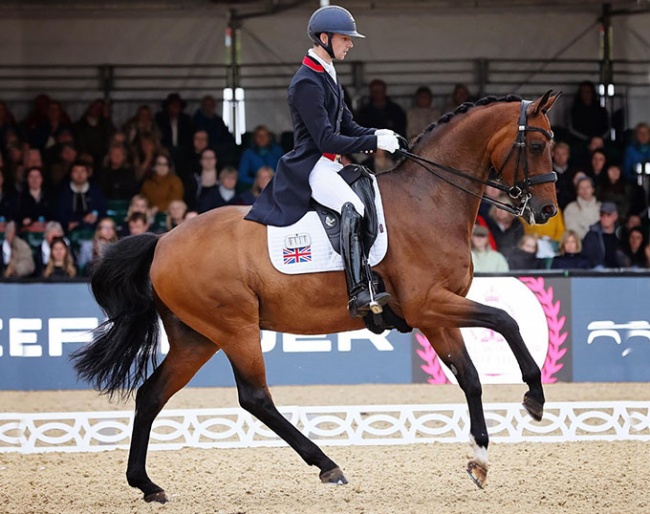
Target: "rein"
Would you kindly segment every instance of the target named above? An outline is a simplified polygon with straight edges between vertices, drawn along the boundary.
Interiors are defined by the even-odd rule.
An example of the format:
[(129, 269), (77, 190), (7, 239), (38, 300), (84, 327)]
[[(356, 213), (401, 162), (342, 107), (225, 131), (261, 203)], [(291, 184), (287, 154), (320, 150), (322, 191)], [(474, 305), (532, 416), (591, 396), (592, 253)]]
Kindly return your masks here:
[[(484, 180), (454, 168), (424, 158), (402, 148), (398, 149), (396, 153), (415, 162), (425, 169), (447, 183), (475, 197), (485, 201), (499, 208), (517, 216), (522, 215), (531, 197), (530, 187), (540, 184), (557, 181), (557, 174), (553, 172), (533, 176), (529, 176), (528, 163), (525, 157), (526, 139), (526, 132), (540, 132), (550, 141), (553, 137), (553, 133), (542, 128), (527, 125), (527, 115), (526, 110), (531, 102), (522, 100), (518, 125), (518, 132), (516, 140), (512, 145), (502, 165), (496, 172), (496, 180)], [(437, 170), (443, 171), (453, 175), (495, 188), (506, 193), (514, 200), (519, 200), (519, 207), (514, 207), (506, 203), (487, 197), (482, 196), (452, 181), (438, 172)], [(517, 148), (514, 185), (508, 186), (500, 182), (503, 170), (514, 153)], [(523, 179), (518, 183), (519, 169), (523, 160)]]

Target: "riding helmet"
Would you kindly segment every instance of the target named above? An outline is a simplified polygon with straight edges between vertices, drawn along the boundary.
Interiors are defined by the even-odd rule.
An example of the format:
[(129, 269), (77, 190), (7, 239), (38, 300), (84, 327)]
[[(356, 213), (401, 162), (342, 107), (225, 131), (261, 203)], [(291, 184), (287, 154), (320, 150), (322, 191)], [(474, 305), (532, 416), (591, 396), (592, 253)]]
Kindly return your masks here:
[[(308, 25), (308, 35), (313, 42), (322, 46), (332, 55), (331, 48), (331, 38), (333, 34), (340, 34), (352, 37), (365, 38), (365, 36), (357, 32), (356, 24), (354, 19), (350, 12), (339, 6), (324, 6), (315, 11), (310, 18)], [(327, 46), (323, 45), (319, 38), (321, 33), (327, 33), (329, 37)]]

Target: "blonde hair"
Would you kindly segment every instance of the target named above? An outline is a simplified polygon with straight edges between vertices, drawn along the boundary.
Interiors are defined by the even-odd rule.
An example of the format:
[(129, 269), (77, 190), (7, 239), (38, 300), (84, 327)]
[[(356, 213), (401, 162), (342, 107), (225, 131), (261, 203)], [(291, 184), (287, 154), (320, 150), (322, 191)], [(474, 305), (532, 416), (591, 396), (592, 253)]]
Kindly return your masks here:
[[(66, 249), (66, 254), (63, 261), (63, 268), (66, 274), (70, 278), (77, 276), (77, 271), (73, 261), (70, 248), (63, 237), (56, 237), (51, 241), (50, 247), (53, 248), (55, 244), (62, 244)], [(48, 264), (46, 266), (43, 272), (43, 277), (48, 278), (51, 276), (54, 271), (55, 267), (53, 252), (51, 252)]]
[(566, 251), (566, 243), (569, 238), (573, 238), (576, 242), (577, 249), (576, 253), (580, 253), (582, 249), (582, 243), (580, 238), (576, 232), (572, 230), (568, 230), (563, 233), (558, 247), (558, 251), (561, 255), (565, 255)]
[[(104, 249), (107, 244), (115, 243), (118, 240), (116, 224), (114, 220), (110, 217), (104, 217), (99, 220), (96, 227), (95, 233), (92, 240), (92, 254), (94, 259), (101, 256)], [(100, 228), (101, 224), (106, 222), (110, 223), (113, 228), (113, 236), (107, 240), (100, 237), (101, 230)]]

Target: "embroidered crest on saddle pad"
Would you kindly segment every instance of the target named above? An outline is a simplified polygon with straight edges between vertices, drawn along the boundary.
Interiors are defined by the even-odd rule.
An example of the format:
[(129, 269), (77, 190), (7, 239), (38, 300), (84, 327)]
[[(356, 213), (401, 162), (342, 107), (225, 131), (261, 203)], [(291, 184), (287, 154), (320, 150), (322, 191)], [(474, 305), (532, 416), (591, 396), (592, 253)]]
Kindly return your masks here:
[[(285, 227), (267, 226), (269, 256), (274, 267), (279, 271), (286, 274), (298, 274), (331, 271), (340, 271), (344, 269), (342, 258), (334, 249), (321, 220), (315, 211), (309, 211), (295, 224)], [(388, 244), (386, 226), (380, 194), (376, 180), (372, 177), (378, 226), (377, 237), (369, 252), (368, 261), (371, 266), (377, 265), (385, 256)], [(324, 222), (336, 226), (340, 221), (332, 216), (331, 220), (325, 216)]]

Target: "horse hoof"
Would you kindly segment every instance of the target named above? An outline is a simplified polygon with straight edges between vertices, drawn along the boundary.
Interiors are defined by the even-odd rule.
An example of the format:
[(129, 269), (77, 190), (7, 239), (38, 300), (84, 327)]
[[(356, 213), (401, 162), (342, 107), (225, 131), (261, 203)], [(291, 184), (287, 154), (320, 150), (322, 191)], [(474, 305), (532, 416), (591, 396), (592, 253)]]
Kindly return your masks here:
[(522, 404), (526, 410), (531, 416), (535, 421), (541, 421), (543, 416), (543, 404), (530, 396), (528, 392), (526, 392)]
[(329, 484), (340, 485), (344, 485), (348, 483), (348, 481), (344, 475), (339, 467), (336, 467), (326, 472), (322, 472), (319, 476), (322, 483)]
[(487, 477), (487, 468), (477, 462), (473, 460), (468, 463), (466, 470), (468, 474), (472, 480), (479, 488), (483, 489), (486, 483)]
[(168, 502), (168, 499), (164, 491), (157, 491), (159, 492), (152, 493), (144, 496), (144, 500), (148, 503), (155, 502), (159, 503), (164, 504)]

